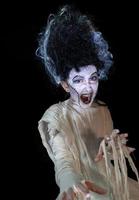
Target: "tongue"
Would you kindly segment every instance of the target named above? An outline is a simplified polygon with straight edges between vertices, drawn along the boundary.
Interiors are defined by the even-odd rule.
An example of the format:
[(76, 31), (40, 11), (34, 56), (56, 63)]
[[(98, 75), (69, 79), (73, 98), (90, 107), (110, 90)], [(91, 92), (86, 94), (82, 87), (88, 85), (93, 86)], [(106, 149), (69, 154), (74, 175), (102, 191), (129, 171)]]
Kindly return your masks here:
[(88, 97), (90, 96), (87, 96), (81, 95), (81, 101), (82, 99), (83, 103), (87, 104), (90, 103), (91, 98)]

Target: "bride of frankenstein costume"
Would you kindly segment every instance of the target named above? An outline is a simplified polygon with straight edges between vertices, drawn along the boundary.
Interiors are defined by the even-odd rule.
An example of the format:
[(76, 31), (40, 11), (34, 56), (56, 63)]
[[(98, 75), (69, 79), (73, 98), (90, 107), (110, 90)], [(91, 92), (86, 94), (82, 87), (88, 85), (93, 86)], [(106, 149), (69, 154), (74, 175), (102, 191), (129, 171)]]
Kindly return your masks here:
[[(113, 130), (113, 124), (108, 107), (103, 103), (99, 101), (94, 102), (91, 107), (87, 109), (79, 110), (77, 104), (68, 99), (68, 100), (53, 105), (48, 109), (46, 111), (39, 122), (39, 129), (43, 144), (45, 146), (50, 157), (54, 163), (55, 169), (55, 174), (56, 182), (60, 189), (60, 194), (71, 187), (76, 187), (76, 184), (80, 183), (81, 181), (88, 180), (99, 186), (107, 191), (107, 193), (103, 195), (98, 194), (95, 192), (90, 192), (90, 200), (139, 200), (139, 186), (138, 182), (128, 177), (127, 172), (126, 159), (128, 160), (132, 169), (135, 173), (139, 182), (138, 173), (126, 146), (123, 144), (118, 136), (117, 145), (112, 137), (111, 142), (111, 153), (109, 150), (105, 142), (104, 137), (112, 134)], [(81, 14), (81, 13), (65, 5), (57, 15), (50, 15), (46, 29), (40, 40), (40, 45), (37, 53), (43, 60), (47, 71), (51, 77), (59, 84), (61, 80), (66, 80), (70, 71), (74, 68), (78, 71), (81, 66), (92, 64), (96, 66), (100, 79), (105, 79), (112, 64), (112, 56), (108, 49), (108, 44), (103, 38), (101, 33), (96, 30), (87, 16)], [(103, 146), (104, 158), (100, 161), (95, 163), (95, 158), (98, 152), (101, 141)], [(79, 190), (75, 199), (84, 200), (87, 199), (81, 195)], [(113, 159), (114, 164), (111, 163), (111, 159)]]

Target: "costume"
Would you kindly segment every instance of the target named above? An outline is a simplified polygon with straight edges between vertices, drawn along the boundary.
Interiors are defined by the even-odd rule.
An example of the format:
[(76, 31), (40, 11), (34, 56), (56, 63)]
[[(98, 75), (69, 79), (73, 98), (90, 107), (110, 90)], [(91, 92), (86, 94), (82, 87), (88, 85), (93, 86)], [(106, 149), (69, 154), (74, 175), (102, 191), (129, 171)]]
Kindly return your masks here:
[[(94, 102), (90, 108), (81, 110), (78, 109), (78, 105), (71, 102), (69, 98), (68, 100), (53, 105), (46, 111), (42, 117), (39, 122), (39, 129), (43, 144), (45, 146), (50, 157), (54, 163), (55, 167), (55, 175), (56, 181), (60, 189), (60, 193), (77, 184), (83, 180), (89, 180), (101, 187), (107, 190), (107, 194), (103, 195), (96, 194), (95, 192), (91, 192), (91, 199), (96, 200), (138, 200), (139, 198), (139, 184), (131, 178), (128, 178), (127, 183), (123, 183), (122, 188), (119, 188), (118, 191), (114, 191), (114, 187), (117, 183), (117, 178), (114, 174), (114, 169), (107, 154), (101, 161), (97, 163), (94, 160), (99, 148), (100, 143), (105, 135), (111, 135), (113, 128), (113, 124), (110, 113), (106, 105), (100, 105)], [(108, 171), (107, 166), (109, 165), (111, 169), (111, 176), (108, 176)], [(124, 194), (126, 189), (129, 190), (129, 197)], [(85, 198), (80, 197), (80, 193), (77, 199), (81, 200)], [(126, 184), (129, 188), (124, 188)]]
[[(109, 50), (109, 45), (100, 32), (94, 26), (91, 19), (70, 6), (65, 6), (55, 15), (50, 15), (48, 21), (45, 32), (41, 34), (37, 55), (42, 59), (46, 70), (52, 81), (57, 84), (61, 84), (65, 91), (70, 93), (70, 99), (51, 106), (44, 114), (39, 123), (39, 129), (43, 143), (47, 150), (50, 157), (54, 163), (55, 167), (55, 175), (56, 181), (60, 189), (60, 195), (71, 187), (76, 193), (76, 199), (81, 200), (88, 199), (75, 186), (84, 180), (88, 180), (101, 188), (106, 189), (107, 193), (103, 195), (98, 194), (94, 191), (90, 193), (90, 200), (139, 200), (139, 186), (137, 182), (127, 177), (126, 157), (139, 180), (136, 168), (130, 156), (126, 146), (121, 143), (119, 135), (116, 143), (113, 136), (113, 123), (107, 106), (102, 103), (94, 102), (98, 86), (98, 79), (101, 80), (107, 79), (108, 72), (113, 63), (113, 57)], [(97, 163), (94, 161), (99, 149), (101, 143), (104, 155), (102, 160)], [(104, 138), (107, 135), (111, 135), (110, 147), (106, 145)], [(111, 162), (111, 157), (115, 161), (113, 166)]]

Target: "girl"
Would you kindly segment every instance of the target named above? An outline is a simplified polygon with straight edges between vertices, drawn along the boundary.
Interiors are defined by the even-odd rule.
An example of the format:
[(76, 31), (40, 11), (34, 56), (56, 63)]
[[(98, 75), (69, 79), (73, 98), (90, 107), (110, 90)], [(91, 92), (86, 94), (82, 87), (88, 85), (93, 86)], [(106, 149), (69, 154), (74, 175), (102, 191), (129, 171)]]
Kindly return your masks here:
[[(80, 12), (69, 6), (65, 6), (55, 15), (50, 14), (45, 32), (41, 36), (39, 47), (37, 53), (43, 60), (47, 72), (50, 76), (52, 81), (58, 85), (61, 84), (64, 90), (70, 94), (70, 98), (65, 101), (52, 105), (43, 115), (39, 122), (39, 129), (42, 141), (47, 151), (55, 166), (55, 174), (56, 182), (60, 189), (60, 193), (57, 198), (59, 200), (71, 200), (76, 199), (83, 200), (87, 199), (98, 200), (139, 200), (139, 186), (137, 182), (127, 177), (126, 158), (127, 158), (133, 170), (136, 174), (138, 179), (138, 174), (130, 154), (134, 149), (126, 146), (127, 138), (128, 134), (118, 134), (119, 130), (113, 128), (113, 124), (110, 113), (107, 106), (102, 102), (95, 98), (98, 90), (99, 80), (106, 79), (109, 70), (113, 63), (112, 56), (108, 49), (108, 45), (101, 33), (94, 26), (92, 22), (86, 15), (82, 15)], [(115, 161), (113, 166), (111, 160)]]

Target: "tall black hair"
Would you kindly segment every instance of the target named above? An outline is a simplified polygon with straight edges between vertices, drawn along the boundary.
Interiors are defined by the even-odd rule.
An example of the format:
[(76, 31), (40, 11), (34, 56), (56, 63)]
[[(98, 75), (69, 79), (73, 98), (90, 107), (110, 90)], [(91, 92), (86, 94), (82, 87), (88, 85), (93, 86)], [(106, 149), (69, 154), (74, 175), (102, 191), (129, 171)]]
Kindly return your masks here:
[(95, 65), (98, 71), (100, 79), (106, 79), (110, 68), (113, 62), (112, 55), (108, 49), (108, 43), (104, 39), (101, 32), (98, 31), (95, 27), (91, 19), (86, 15), (81, 14), (81, 12), (74, 7), (69, 5), (65, 5), (55, 14), (50, 14), (48, 18), (47, 24), (44, 32), (41, 33), (39, 39), (39, 46), (37, 50), (37, 55), (41, 58), (44, 63), (46, 71), (50, 76), (53, 81), (58, 84), (63, 80), (67, 79), (70, 71), (74, 68), (78, 71), (80, 70), (80, 67), (92, 64)]

